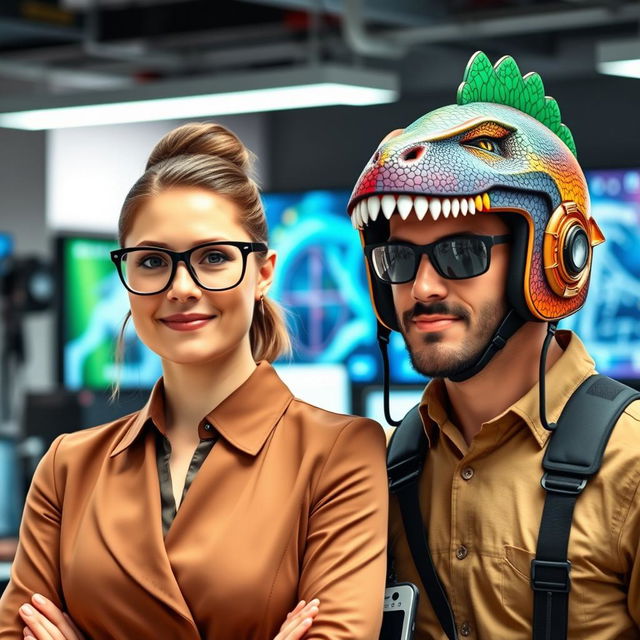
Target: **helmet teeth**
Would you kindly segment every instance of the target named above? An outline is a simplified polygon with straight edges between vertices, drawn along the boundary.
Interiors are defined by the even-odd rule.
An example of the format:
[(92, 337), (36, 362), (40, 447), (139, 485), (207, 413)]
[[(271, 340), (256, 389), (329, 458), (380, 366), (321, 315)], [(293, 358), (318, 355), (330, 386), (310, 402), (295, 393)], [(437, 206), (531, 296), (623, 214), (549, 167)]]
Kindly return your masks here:
[(385, 194), (381, 200), (381, 205), (383, 213), (386, 219), (390, 219), (395, 209), (396, 203), (396, 197), (390, 194)]
[(360, 229), (362, 226), (362, 221), (359, 214), (360, 210), (359, 204), (355, 207), (353, 216), (354, 218), (354, 225), (356, 229)]
[(437, 198), (432, 198), (429, 205), (429, 209), (432, 217), (434, 221), (438, 219), (442, 210), (441, 201)]
[(377, 220), (381, 212), (388, 221), (396, 210), (402, 219), (406, 220), (413, 210), (418, 220), (423, 220), (428, 211), (435, 222), (441, 215), (445, 218), (472, 215), (490, 208), (490, 200), (487, 192), (481, 195), (461, 197), (429, 197), (422, 195), (400, 194), (401, 195), (387, 194), (380, 196), (374, 195), (360, 201), (354, 208), (351, 215), (352, 225), (357, 229), (361, 229), (369, 223)]
[(365, 227), (369, 220), (368, 208), (365, 200), (362, 200), (358, 205), (358, 215), (361, 222)]
[(418, 219), (422, 220), (429, 209), (429, 203), (428, 199), (424, 196), (416, 196), (413, 203), (415, 212)]
[(380, 199), (376, 196), (372, 196), (367, 199), (367, 208), (369, 216), (370, 221), (374, 222), (377, 218), (380, 210)]
[(411, 196), (407, 195), (402, 195), (398, 197), (397, 204), (398, 211), (402, 219), (406, 220), (411, 211), (413, 207), (413, 200)]

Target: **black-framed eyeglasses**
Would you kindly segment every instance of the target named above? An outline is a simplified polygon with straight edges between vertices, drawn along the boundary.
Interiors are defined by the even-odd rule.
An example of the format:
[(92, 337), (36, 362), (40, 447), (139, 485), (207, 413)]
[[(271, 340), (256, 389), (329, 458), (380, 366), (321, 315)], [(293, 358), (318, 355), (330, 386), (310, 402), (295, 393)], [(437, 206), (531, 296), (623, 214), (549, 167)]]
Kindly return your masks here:
[(111, 257), (117, 268), (121, 281), (131, 293), (139, 295), (154, 295), (168, 289), (176, 273), (178, 262), (183, 261), (196, 286), (209, 291), (222, 291), (234, 288), (242, 281), (246, 270), (247, 256), (253, 252), (266, 252), (268, 248), (264, 243), (224, 241), (204, 243), (183, 252), (178, 252), (163, 248), (150, 246), (142, 246), (115, 250), (110, 253)]
[(490, 265), (491, 246), (508, 242), (510, 235), (491, 236), (466, 234), (447, 237), (426, 245), (417, 245), (400, 241), (395, 241), (366, 245), (365, 253), (377, 277), (387, 284), (402, 284), (414, 280), (417, 274), (422, 255), (427, 255), (434, 268), (441, 277), (448, 279), (466, 279), (481, 275), (487, 271)]

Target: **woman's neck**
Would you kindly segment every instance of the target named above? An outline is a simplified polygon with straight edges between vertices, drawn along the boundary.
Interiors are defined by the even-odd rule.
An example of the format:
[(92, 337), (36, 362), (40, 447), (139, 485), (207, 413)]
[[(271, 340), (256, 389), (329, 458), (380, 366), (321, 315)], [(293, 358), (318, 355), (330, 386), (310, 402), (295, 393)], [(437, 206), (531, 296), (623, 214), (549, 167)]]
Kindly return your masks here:
[(181, 364), (163, 360), (163, 372), (165, 399), (165, 416), (167, 432), (179, 437), (181, 433), (189, 439), (197, 438), (197, 425), (204, 417), (247, 380), (256, 368), (247, 339), (235, 350), (208, 362), (195, 364)]

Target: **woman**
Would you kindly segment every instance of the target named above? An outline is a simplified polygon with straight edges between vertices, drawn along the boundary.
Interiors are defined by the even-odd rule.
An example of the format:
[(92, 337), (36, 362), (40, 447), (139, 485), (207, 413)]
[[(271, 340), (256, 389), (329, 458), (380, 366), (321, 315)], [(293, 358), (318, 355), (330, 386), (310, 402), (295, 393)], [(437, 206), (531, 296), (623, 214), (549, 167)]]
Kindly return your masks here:
[[(189, 124), (168, 133), (152, 152), (146, 170), (125, 199), (119, 223), (120, 249), (112, 254), (130, 298), (131, 314), (138, 336), (162, 358), (163, 373), (143, 410), (106, 425), (58, 437), (38, 467), (28, 496), (11, 581), (0, 602), (0, 639), (45, 638), (144, 639), (290, 640), (294, 638), (372, 640), (378, 636), (384, 587), (387, 503), (383, 430), (373, 421), (330, 413), (295, 399), (270, 365), (288, 346), (286, 331), (274, 304), (266, 296), (274, 272), (275, 254), (266, 248), (266, 221), (256, 184), (248, 177), (249, 153), (231, 132), (215, 124)], [(286, 618), (299, 599), (310, 604), (299, 606)], [(60, 610), (78, 626), (75, 631)]]

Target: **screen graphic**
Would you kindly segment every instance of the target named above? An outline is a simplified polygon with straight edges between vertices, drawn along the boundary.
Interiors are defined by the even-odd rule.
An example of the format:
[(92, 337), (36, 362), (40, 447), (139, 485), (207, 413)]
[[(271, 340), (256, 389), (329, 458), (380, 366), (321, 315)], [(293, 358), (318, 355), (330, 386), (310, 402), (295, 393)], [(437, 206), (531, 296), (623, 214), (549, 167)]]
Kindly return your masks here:
[(574, 330), (584, 342), (595, 361), (598, 372), (620, 379), (640, 379), (640, 250), (640, 170), (607, 170), (586, 172), (591, 198), (592, 213), (606, 239), (605, 243), (595, 247), (589, 291), (585, 305), (579, 312), (561, 321), (560, 327)]
[(63, 346), (63, 383), (68, 388), (108, 389), (117, 379), (123, 389), (150, 388), (161, 374), (160, 359), (142, 344), (136, 335), (131, 322), (127, 325), (123, 363), (117, 368), (114, 355), (116, 343), (122, 323), (129, 308), (128, 298), (108, 253), (118, 247), (117, 242), (106, 239), (70, 237), (60, 239), (59, 253), (62, 284), (62, 312), (61, 327)]
[[(376, 339), (376, 323), (368, 291), (362, 247), (346, 213), (350, 191), (312, 191), (304, 193), (268, 194), (263, 195), (270, 231), (270, 246), (278, 252), (276, 275), (270, 294), (289, 312), (289, 324), (294, 340), (294, 363), (343, 363), (347, 368), (349, 379), (356, 383), (378, 382), (382, 380), (381, 362)], [(401, 335), (392, 334), (389, 350), (392, 381), (399, 383), (422, 383), (424, 379), (411, 368)]]

